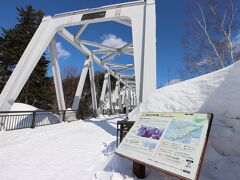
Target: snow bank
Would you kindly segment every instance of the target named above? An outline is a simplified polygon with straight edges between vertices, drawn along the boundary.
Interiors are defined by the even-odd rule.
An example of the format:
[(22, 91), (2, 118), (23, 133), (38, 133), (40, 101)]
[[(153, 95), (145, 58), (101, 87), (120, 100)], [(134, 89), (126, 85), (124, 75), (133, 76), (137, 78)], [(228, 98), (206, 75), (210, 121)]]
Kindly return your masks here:
[(228, 179), (235, 180), (240, 179), (240, 113), (239, 109), (240, 105), (240, 61), (230, 66), (221, 70), (208, 74), (189, 80), (161, 88), (154, 93), (145, 101), (138, 106), (130, 115), (130, 120), (135, 120), (140, 112), (154, 111), (159, 112), (210, 112), (214, 114), (214, 118), (206, 153), (205, 158), (200, 177), (200, 179)]
[[(24, 128), (31, 127), (33, 119), (33, 117), (32, 112), (15, 112), (13, 113), (8, 113), (8, 115), (7, 117), (5, 113), (1, 118), (0, 116), (0, 130), (4, 130), (19, 129)], [(43, 111), (37, 113), (36, 116), (35, 120), (36, 126), (39, 126), (51, 124), (60, 123), (59, 116), (50, 112), (46, 112), (43, 110), (27, 104), (21, 103), (14, 103), (10, 111)]]
[(14, 103), (10, 111), (31, 111), (42, 110), (40, 109), (39, 109), (33, 106), (27, 104), (21, 103)]

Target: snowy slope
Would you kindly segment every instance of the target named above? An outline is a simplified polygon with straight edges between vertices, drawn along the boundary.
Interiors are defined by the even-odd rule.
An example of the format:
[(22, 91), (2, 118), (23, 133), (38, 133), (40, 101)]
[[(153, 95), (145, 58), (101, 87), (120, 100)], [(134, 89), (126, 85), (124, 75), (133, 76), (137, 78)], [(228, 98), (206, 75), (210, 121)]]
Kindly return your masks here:
[(210, 112), (214, 114), (214, 118), (204, 163), (201, 174), (200, 179), (214, 179), (223, 180), (228, 179), (235, 180), (240, 180), (240, 113), (239, 109), (240, 105), (240, 61), (230, 66), (221, 70), (202, 76), (175, 84), (164, 87), (158, 90), (139, 106), (130, 114), (130, 119), (134, 120), (140, 112), (154, 111), (159, 112)]

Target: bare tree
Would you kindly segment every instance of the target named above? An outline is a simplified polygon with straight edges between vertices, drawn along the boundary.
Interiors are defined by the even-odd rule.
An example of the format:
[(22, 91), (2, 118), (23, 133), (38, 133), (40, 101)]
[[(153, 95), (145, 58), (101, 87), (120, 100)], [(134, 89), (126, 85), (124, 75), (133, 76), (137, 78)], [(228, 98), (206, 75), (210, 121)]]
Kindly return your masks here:
[(74, 98), (78, 83), (80, 76), (80, 70), (78, 68), (70, 66), (71, 67), (65, 67), (63, 71), (62, 77), (63, 85), (64, 94), (66, 106), (68, 108), (70, 108), (72, 104)]
[(68, 66), (64, 68), (62, 76), (62, 79), (65, 79), (79, 76), (80, 74), (80, 69), (76, 67), (72, 66)]
[[(64, 94), (66, 106), (68, 109), (72, 105), (77, 87), (79, 82), (80, 74), (80, 69), (71, 66), (69, 67), (65, 67), (62, 74), (62, 81)], [(92, 102), (90, 86), (90, 80), (89, 75), (88, 73), (85, 81), (83, 90), (78, 110), (77, 115), (77, 117), (83, 119), (88, 118), (93, 116), (92, 106)], [(104, 73), (96, 71), (95, 74), (95, 79), (96, 91), (97, 99), (99, 99), (104, 78)]]
[(192, 18), (186, 23), (187, 31), (188, 31), (186, 35), (183, 39), (183, 44), (186, 49), (185, 54), (184, 61), (188, 70), (194, 75), (198, 75), (214, 71), (224, 67), (237, 61), (240, 55), (239, 50), (240, 41), (239, 30), (239, 18), (240, 14), (239, 9), (239, 2), (236, 0), (193, 0), (187, 7), (187, 12)]

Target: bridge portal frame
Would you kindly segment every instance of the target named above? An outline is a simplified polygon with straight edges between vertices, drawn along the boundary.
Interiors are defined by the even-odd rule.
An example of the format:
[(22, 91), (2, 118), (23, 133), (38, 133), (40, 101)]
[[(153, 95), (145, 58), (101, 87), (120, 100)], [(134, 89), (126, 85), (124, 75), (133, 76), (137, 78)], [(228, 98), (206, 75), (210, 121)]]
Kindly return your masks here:
[[(136, 99), (137, 103), (141, 102), (156, 90), (156, 25), (155, 4), (155, 0), (143, 0), (133, 2), (100, 7), (101, 8), (87, 9), (54, 15), (53, 17), (49, 16), (44, 17), (42, 21), (20, 59), (17, 65), (6, 84), (0, 96), (0, 111), (9, 111), (38, 62), (44, 52), (49, 45), (52, 57), (52, 63), (53, 73), (59, 109), (62, 110), (66, 109), (65, 105), (63, 92), (61, 82), (61, 76), (59, 66), (57, 60), (56, 47), (56, 43), (54, 39), (55, 34), (57, 33), (74, 46), (89, 58), (90, 58), (88, 67), (84, 74), (82, 74), (79, 82), (80, 84), (75, 96), (72, 108), (75, 110), (80, 99), (83, 86), (85, 79), (86, 71), (90, 70), (92, 75), (92, 62), (96, 63), (106, 70), (109, 74), (115, 78), (127, 88), (135, 89)], [(81, 35), (89, 24), (101, 22), (105, 22), (108, 21), (114, 21), (133, 28), (132, 31), (133, 42), (121, 48), (110, 47), (80, 39)], [(109, 65), (107, 59), (114, 55), (120, 53), (134, 55), (134, 65), (124, 65)], [(135, 70), (134, 78), (135, 78), (134, 82), (124, 79), (122, 75), (116, 71), (116, 67), (121, 70), (132, 68)], [(77, 25), (81, 25), (79, 31), (74, 35), (67, 31), (66, 27)], [(100, 60), (95, 54), (104, 52), (109, 54)], [(91, 45), (99, 48), (98, 50), (92, 51), (85, 45)], [(93, 94), (92, 98), (95, 104), (94, 106), (96, 109), (96, 100)], [(92, 84), (92, 92), (94, 92), (94, 85)]]

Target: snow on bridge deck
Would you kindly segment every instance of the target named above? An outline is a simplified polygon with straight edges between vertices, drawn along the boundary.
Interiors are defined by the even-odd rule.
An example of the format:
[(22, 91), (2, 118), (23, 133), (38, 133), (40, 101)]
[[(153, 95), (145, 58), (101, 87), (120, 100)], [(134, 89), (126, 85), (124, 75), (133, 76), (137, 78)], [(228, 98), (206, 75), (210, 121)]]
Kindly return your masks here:
[[(31, 179), (38, 180), (50, 180), (54, 179), (63, 180), (67, 179), (72, 180), (78, 179), (85, 180), (93, 179), (106, 180), (110, 179), (117, 180), (122, 179), (131, 180), (135, 179), (132, 173), (132, 161), (120, 157), (114, 154), (116, 139), (116, 124), (118, 120), (123, 120), (125, 116), (114, 115), (116, 116), (107, 116), (97, 119), (93, 118), (85, 121), (76, 121), (69, 123), (62, 123), (51, 126), (40, 127), (33, 129), (24, 129), (12, 131), (4, 131), (0, 132), (0, 180), (7, 180), (11, 179), (18, 180), (27, 180)], [(154, 170), (146, 168), (148, 176), (145, 180), (157, 180), (163, 176)]]
[(2, 180), (9, 179), (46, 179), (93, 179), (99, 175), (99, 171), (103, 170), (109, 158), (109, 155), (113, 154), (115, 148), (116, 134), (116, 120), (122, 120), (123, 117), (115, 116), (105, 118), (97, 119), (92, 119), (85, 121), (77, 121), (69, 123), (63, 123), (52, 126), (39, 127), (35, 129), (27, 129), (5, 132), (0, 132), (0, 177)]

